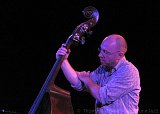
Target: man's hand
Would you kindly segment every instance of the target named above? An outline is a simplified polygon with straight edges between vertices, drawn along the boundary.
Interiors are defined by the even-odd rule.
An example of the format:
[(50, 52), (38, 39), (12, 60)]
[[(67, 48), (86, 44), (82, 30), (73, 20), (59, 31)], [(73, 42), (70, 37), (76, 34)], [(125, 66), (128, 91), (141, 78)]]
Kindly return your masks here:
[(83, 71), (81, 72), (77, 72), (77, 75), (80, 80), (86, 84), (87, 84), (88, 81), (91, 80), (89, 76), (90, 76), (90, 71), (85, 72), (87, 71)]
[(64, 61), (66, 59), (68, 59), (68, 57), (71, 51), (70, 52), (70, 48), (68, 51), (65, 47), (65, 44), (62, 44), (62, 45), (58, 50), (56, 53), (56, 58), (57, 60), (59, 56), (61, 56), (65, 55)]

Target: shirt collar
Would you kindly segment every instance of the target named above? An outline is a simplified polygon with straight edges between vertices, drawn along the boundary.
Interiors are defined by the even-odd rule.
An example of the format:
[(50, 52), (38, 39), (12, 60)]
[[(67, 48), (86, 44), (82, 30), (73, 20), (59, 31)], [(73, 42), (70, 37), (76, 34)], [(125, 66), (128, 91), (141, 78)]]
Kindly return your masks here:
[(109, 76), (111, 76), (116, 70), (117, 72), (117, 70), (124, 61), (126, 61), (125, 55), (121, 60), (120, 58), (120, 60), (116, 66), (110, 71), (109, 72)]
[(124, 57), (120, 59), (120, 60), (116, 66), (114, 68), (117, 70), (124, 61), (126, 61), (126, 57), (124, 55)]

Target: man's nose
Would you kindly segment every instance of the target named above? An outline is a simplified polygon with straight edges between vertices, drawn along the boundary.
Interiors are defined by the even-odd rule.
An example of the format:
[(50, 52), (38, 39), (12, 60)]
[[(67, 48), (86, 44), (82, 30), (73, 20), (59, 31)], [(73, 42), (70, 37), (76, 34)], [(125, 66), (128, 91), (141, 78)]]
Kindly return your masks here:
[(102, 55), (101, 50), (98, 55), (99, 57), (103, 57), (103, 53)]

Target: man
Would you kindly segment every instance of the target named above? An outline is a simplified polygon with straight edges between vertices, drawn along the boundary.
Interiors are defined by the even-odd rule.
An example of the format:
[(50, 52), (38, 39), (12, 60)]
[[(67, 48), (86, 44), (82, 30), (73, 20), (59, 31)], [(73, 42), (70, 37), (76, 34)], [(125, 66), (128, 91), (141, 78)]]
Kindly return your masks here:
[(71, 51), (64, 48), (64, 46), (60, 47), (56, 54), (56, 59), (60, 55), (65, 55), (65, 58), (61, 66), (63, 72), (68, 81), (70, 82), (72, 87), (79, 91), (86, 90), (96, 99), (95, 108), (95, 110), (96, 114), (138, 114), (139, 106), (138, 108), (140, 89), (141, 91), (140, 82), (140, 78), (138, 69), (130, 62), (126, 60), (125, 55), (127, 51), (127, 44), (125, 39), (120, 35), (116, 34), (112, 34), (112, 35), (107, 36), (102, 42), (99, 49), (99, 57), (101, 64), (98, 68), (91, 72), (89, 71), (80, 71), (82, 72), (75, 71), (68, 61), (67, 59), (70, 52)]

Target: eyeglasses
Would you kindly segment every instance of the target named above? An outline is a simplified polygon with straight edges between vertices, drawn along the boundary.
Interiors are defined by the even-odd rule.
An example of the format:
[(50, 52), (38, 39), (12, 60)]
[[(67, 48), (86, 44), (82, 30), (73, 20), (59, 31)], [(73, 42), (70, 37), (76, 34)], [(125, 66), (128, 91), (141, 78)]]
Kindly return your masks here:
[(111, 55), (116, 53), (120, 51), (113, 52), (113, 53), (103, 49), (102, 50), (100, 46), (98, 49), (99, 54), (101, 52), (107, 55)]

